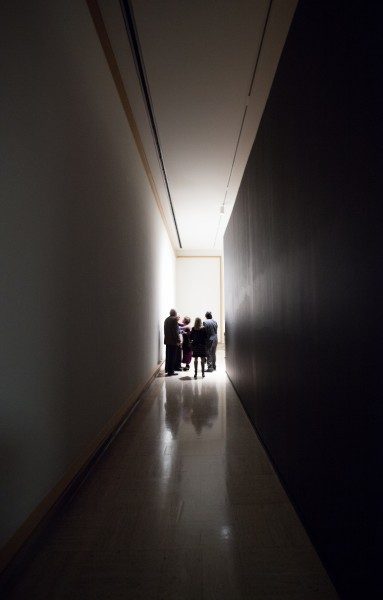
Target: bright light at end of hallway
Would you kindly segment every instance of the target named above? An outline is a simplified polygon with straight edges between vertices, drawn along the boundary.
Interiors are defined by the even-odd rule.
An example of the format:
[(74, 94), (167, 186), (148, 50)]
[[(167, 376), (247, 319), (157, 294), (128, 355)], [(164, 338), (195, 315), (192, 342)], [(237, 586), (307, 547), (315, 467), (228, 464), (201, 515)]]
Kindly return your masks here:
[(222, 342), (222, 312), (221, 308), (222, 304), (221, 291), (221, 260), (219, 256), (179, 256), (176, 262), (176, 295), (177, 307), (181, 315), (188, 315), (192, 320), (193, 326), (195, 317), (200, 317), (204, 321), (206, 310), (211, 311), (214, 319), (218, 322), (218, 339)]

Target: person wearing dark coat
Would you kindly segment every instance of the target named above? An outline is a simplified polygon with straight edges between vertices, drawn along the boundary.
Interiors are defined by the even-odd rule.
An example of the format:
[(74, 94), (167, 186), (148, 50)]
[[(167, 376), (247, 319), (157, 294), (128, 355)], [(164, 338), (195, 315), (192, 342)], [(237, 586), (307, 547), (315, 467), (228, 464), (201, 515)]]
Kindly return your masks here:
[(218, 338), (217, 334), (218, 326), (217, 322), (212, 318), (212, 314), (209, 310), (205, 315), (205, 321), (202, 323), (207, 331), (208, 340), (207, 349), (207, 364), (208, 368), (207, 371), (210, 372), (216, 370), (216, 350), (218, 342)]
[(177, 354), (177, 349), (181, 342), (179, 332), (177, 313), (175, 309), (171, 309), (169, 315), (164, 322), (164, 343), (166, 346), (166, 352), (165, 371), (168, 377), (179, 374), (175, 372), (175, 366)]
[(186, 315), (183, 320), (182, 325), (181, 331), (183, 340), (182, 347), (182, 362), (185, 363), (185, 367), (182, 369), (185, 371), (189, 370), (192, 356), (192, 350), (190, 338), (191, 330), (189, 326), (190, 322), (190, 318)]
[(205, 367), (207, 351), (207, 343), (208, 341), (206, 329), (202, 327), (202, 323), (201, 319), (196, 317), (194, 326), (191, 331), (190, 337), (191, 341), (194, 360), (194, 365), (195, 371), (194, 378), (197, 379), (198, 363), (198, 356), (201, 360), (202, 377), (205, 377)]
[[(181, 362), (182, 358), (182, 343), (178, 345), (177, 349), (175, 365), (175, 370), (180, 371), (182, 370), (182, 366)], [(183, 324), (184, 323), (180, 322), (180, 317), (181, 316), (177, 315), (178, 325), (178, 330), (180, 337), (181, 341), (183, 338), (182, 339), (183, 328)]]

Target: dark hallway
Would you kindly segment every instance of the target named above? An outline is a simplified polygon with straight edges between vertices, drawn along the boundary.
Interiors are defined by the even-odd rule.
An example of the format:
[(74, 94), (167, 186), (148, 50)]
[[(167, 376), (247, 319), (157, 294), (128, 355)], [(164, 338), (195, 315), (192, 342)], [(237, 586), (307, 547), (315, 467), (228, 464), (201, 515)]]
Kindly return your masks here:
[(52, 523), (32, 561), (18, 578), (9, 600), (118, 598), (139, 599), (236, 599), (271, 598), (323, 600), (336, 600), (337, 596), (311, 544), (275, 474), (224, 371), (223, 348), (218, 353), (218, 370), (195, 382), (189, 373), (179, 378), (165, 379), (163, 371), (153, 383), (120, 433), (93, 469), (77, 493)]
[[(280, 600), (372, 599), (383, 596), (381, 569), (383, 530), (381, 482), (382, 465), (382, 121), (383, 3), (352, 0), (194, 0), (50, 0), (5, 0), (0, 7), (1, 224), (1, 461), (0, 578), (9, 598), (216, 598)], [(170, 381), (160, 376), (164, 358), (163, 323), (171, 307), (193, 319), (211, 309), (219, 322), (220, 370), (195, 383), (182, 373)]]

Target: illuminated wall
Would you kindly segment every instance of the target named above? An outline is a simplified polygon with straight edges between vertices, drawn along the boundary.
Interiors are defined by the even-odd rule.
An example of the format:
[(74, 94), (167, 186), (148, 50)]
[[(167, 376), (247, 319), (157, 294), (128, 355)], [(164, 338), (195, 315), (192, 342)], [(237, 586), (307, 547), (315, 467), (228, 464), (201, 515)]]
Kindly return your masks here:
[(1, 238), (2, 276), (1, 309), (1, 423), (1, 544), (6, 542), (67, 471), (139, 385), (145, 383), (163, 356), (162, 322), (169, 306), (175, 303), (175, 258), (85, 2), (36, 1), (31, 8), (18, 1), (2, 5), (0, 22), (2, 45), (1, 141), (2, 147), (1, 172), (2, 230)]
[(203, 320), (207, 310), (210, 310), (218, 324), (219, 341), (223, 340), (223, 328), (221, 316), (221, 257), (196, 257), (178, 257), (176, 263), (176, 307), (181, 316), (189, 315), (193, 324), (195, 318), (199, 317)]

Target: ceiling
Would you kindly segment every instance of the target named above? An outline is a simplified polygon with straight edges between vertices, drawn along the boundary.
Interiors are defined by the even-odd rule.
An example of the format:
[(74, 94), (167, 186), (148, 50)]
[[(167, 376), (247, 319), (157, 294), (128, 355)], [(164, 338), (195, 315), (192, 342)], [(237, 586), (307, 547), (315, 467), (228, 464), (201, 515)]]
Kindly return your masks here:
[(111, 42), (118, 62), (159, 197), (170, 236), (178, 254), (202, 253), (217, 254), (221, 252), (223, 236), (270, 89), (277, 65), (298, 0), (160, 0), (134, 0), (125, 3), (125, 26), (119, 4), (104, 0), (100, 5)]

